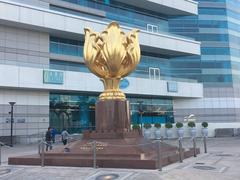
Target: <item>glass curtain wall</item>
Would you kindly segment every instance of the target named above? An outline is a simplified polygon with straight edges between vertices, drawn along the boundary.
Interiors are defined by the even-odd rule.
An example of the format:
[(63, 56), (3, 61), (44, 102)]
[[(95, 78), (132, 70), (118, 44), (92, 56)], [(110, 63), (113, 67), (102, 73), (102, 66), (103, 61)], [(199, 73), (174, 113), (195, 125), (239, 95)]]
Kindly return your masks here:
[(83, 57), (83, 48), (84, 42), (82, 41), (73, 40), (69, 39), (60, 38), (51, 36), (50, 39), (50, 53), (60, 54), (65, 55), (76, 56)]
[[(86, 95), (82, 94), (66, 94), (50, 93), (50, 126), (56, 128), (60, 132), (63, 128), (67, 128), (69, 132), (74, 133), (80, 132), (86, 129), (95, 130), (95, 104), (99, 96)], [(141, 98), (127, 97), (130, 102), (131, 118), (132, 123), (153, 123), (160, 122), (158, 123), (174, 122), (172, 99), (148, 98)]]
[(234, 85), (240, 87), (240, 0), (227, 0), (226, 2), (227, 12), (228, 20), (229, 46), (231, 47), (230, 51), (231, 55), (231, 64), (233, 75), (233, 81)]
[[(178, 57), (175, 61), (175, 58), (170, 59), (169, 57), (159, 54), (155, 53), (141, 52), (141, 60), (139, 64), (134, 72), (129, 75), (132, 77), (136, 77), (143, 78), (168, 80), (177, 81), (192, 82), (196, 82), (199, 78), (198, 74), (202, 71), (200, 69), (200, 65), (199, 61), (192, 61), (191, 57), (186, 57), (181, 61)], [(83, 60), (83, 42), (74, 40), (55, 37), (50, 37), (50, 53), (68, 55), (81, 57)], [(52, 59), (50, 62), (50, 69), (52, 69), (68, 71), (89, 72), (88, 68), (84, 64), (83, 62), (76, 63), (74, 62), (60, 61)], [(186, 71), (186, 64), (193, 69)]]
[[(240, 46), (239, 45), (240, 41), (239, 32), (239, 24), (236, 23), (240, 20), (239, 14), (240, 4), (240, 0), (197, 0), (199, 3), (199, 16), (194, 16), (175, 18), (175, 17), (169, 20), (169, 28), (171, 32), (177, 33), (180, 35), (189, 36), (196, 39), (197, 41), (201, 41), (201, 56), (196, 59), (187, 59), (192, 63), (197, 60), (199, 63), (201, 71), (197, 74), (199, 80), (204, 83), (204, 87), (232, 86), (233, 82), (233, 69), (239, 69)], [(185, 66), (187, 70), (192, 70), (192, 67), (187, 64)], [(178, 58), (175, 60), (182, 59), (183, 61), (183, 58)]]
[(64, 95), (60, 94), (55, 94), (51, 93), (50, 96), (50, 127), (54, 127), (58, 130), (57, 131), (61, 132), (63, 128), (67, 128), (70, 133), (76, 133), (86, 129), (94, 129), (95, 127), (95, 110), (96, 96), (71, 95), (65, 94)]
[(76, 4), (82, 6), (95, 9), (104, 11), (106, 14), (106, 18), (90, 15), (84, 14), (79, 12), (54, 6), (49, 6), (53, 10), (62, 11), (64, 12), (91, 18), (96, 19), (98, 19), (102, 21), (104, 20), (110, 22), (113, 20), (120, 22), (121, 25), (125, 25), (128, 26), (152, 31), (157, 33), (158, 32), (162, 31), (167, 33), (168, 31), (168, 22), (165, 17), (161, 14), (150, 10), (140, 8), (125, 4), (121, 2), (113, 0), (106, 1), (98, 0), (100, 1), (94, 0), (61, 0), (67, 2)]

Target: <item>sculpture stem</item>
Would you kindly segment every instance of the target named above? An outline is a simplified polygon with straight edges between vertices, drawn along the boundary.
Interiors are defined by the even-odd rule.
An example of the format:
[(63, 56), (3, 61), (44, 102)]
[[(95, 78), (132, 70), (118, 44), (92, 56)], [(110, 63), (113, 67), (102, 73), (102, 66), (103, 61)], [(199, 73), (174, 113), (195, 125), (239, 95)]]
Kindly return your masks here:
[(121, 78), (102, 78), (101, 81), (102, 81), (104, 85), (104, 89), (103, 93), (100, 94), (100, 100), (126, 100), (126, 97), (124, 93), (119, 89), (119, 85)]

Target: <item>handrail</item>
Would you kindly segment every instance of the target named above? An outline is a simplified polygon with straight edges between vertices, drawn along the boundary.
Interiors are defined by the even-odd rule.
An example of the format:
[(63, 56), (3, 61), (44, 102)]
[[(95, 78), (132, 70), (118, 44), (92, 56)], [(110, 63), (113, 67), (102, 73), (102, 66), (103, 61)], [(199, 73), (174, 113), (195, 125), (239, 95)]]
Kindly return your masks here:
[[(45, 149), (44, 151), (45, 146), (49, 146), (51, 147), (52, 145), (53, 144), (49, 144), (45, 139), (46, 138), (42, 138), (38, 144), (38, 153), (40, 157), (41, 167), (44, 167), (45, 165)], [(72, 140), (73, 138), (71, 136), (67, 138), (67, 140), (71, 139)], [(63, 142), (60, 140), (56, 141), (54, 142), (56, 143)], [(49, 149), (51, 150), (51, 148)]]
[[(38, 145), (38, 149), (39, 147), (38, 151), (40, 155), (41, 154), (40, 149), (40, 147), (42, 144), (47, 145), (53, 145), (48, 143), (47, 142), (45, 139), (46, 138), (42, 138), (39, 142)], [(81, 139), (76, 139), (75, 139), (70, 135), (67, 139), (67, 140), (71, 140), (72, 143), (74, 139), (75, 141), (76, 140), (76, 141)], [(55, 144), (62, 143), (62, 140), (57, 140), (53, 143)]]
[(4, 146), (10, 148), (12, 147), (0, 141), (0, 146)]

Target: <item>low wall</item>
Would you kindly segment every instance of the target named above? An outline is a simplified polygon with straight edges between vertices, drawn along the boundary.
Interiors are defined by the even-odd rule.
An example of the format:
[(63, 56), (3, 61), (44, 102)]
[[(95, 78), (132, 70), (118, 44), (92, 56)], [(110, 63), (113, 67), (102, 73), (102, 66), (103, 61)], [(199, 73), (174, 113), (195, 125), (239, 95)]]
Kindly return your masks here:
[[(240, 123), (209, 123), (208, 126), (208, 137), (215, 137), (215, 129), (226, 128), (234, 128), (235, 130), (235, 135), (237, 135), (240, 127)], [(202, 137), (202, 133), (201, 132), (202, 128), (201, 123), (196, 123), (197, 133), (197, 137)], [(184, 123), (184, 137), (190, 137), (189, 128), (187, 125), (187, 123)], [(176, 124), (173, 124), (172, 133), (173, 131), (172, 138), (178, 138), (177, 131), (175, 125)], [(161, 137), (162, 135), (165, 139), (167, 137), (165, 129), (164, 124), (162, 124), (161, 131)], [(155, 133), (154, 133), (156, 129), (154, 126), (154, 124), (152, 124), (151, 133), (151, 138), (154, 139), (155, 137)]]

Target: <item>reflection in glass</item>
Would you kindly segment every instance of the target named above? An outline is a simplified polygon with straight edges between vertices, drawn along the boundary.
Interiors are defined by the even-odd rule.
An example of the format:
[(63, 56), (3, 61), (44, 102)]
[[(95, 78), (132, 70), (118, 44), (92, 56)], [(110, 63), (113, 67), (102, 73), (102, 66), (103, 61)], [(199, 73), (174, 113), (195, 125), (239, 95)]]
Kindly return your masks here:
[[(98, 95), (94, 96), (85, 95), (81, 94), (66, 94), (50, 93), (50, 126), (56, 128), (60, 133), (63, 128), (67, 128), (70, 133), (79, 133), (85, 130), (95, 130), (95, 104), (97, 100)], [(131, 118), (132, 123), (157, 123), (174, 122), (172, 99), (147, 98), (143, 98), (127, 97), (130, 102)], [(138, 102), (142, 102), (140, 107), (140, 103)]]

